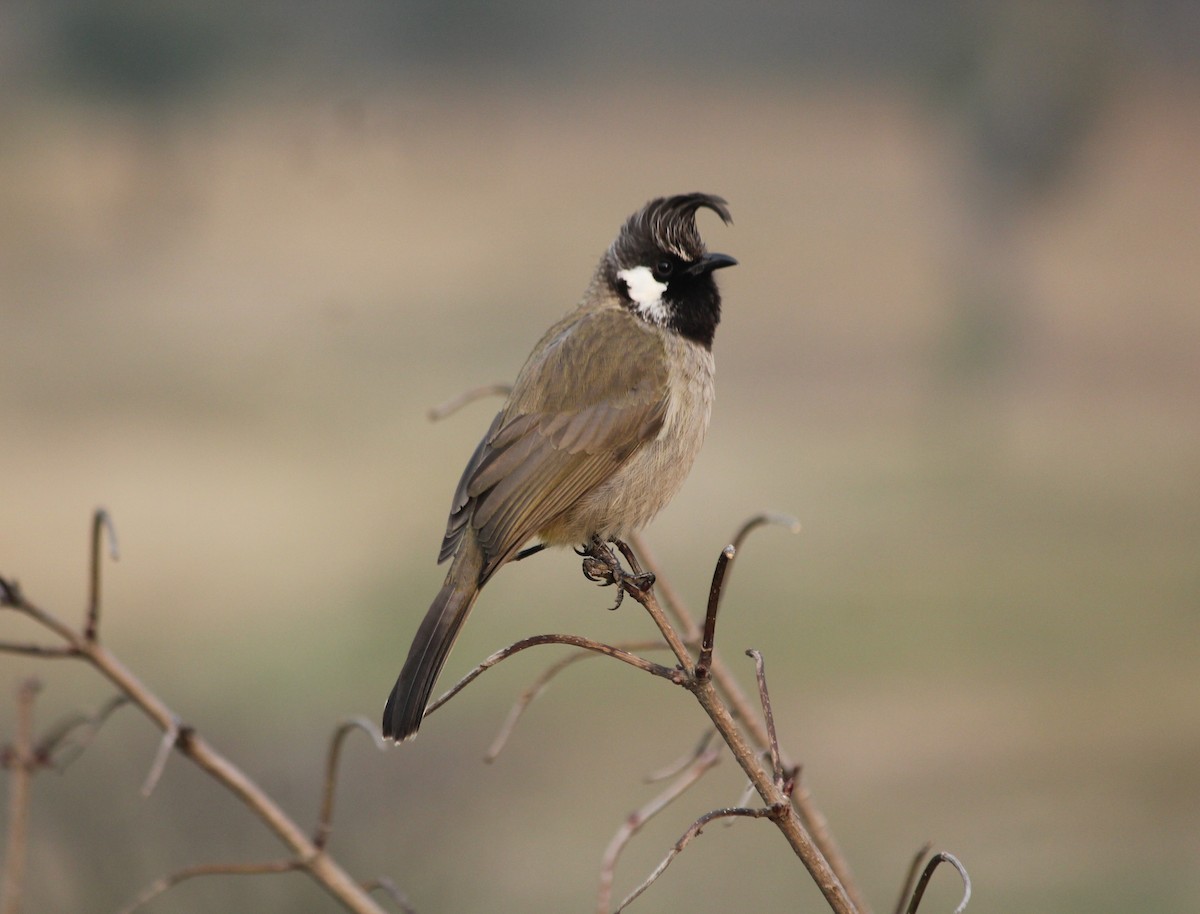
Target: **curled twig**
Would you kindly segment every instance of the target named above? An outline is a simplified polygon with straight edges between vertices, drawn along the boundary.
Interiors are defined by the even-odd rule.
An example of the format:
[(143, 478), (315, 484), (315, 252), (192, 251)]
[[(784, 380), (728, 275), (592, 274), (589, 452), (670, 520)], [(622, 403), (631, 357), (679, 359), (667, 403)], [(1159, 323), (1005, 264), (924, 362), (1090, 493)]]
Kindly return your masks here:
[(732, 807), (713, 810), (703, 815), (696, 820), (672, 847), (668, 853), (646, 880), (627, 896), (615, 910), (614, 914), (619, 914), (657, 880), (671, 863), (695, 837), (702, 833), (703, 828), (715, 819), (732, 817), (769, 818), (777, 813), (769, 807), (752, 808), (740, 807)]
[[(603, 655), (594, 651), (580, 650), (567, 655), (545, 669), (518, 697), (484, 757), (485, 762), (492, 763), (503, 750), (520, 719), (534, 699), (543, 692), (551, 680), (568, 667), (577, 662)], [(628, 652), (661, 649), (667, 649), (667, 644), (659, 641), (644, 641), (618, 644), (611, 647)]]
[(715, 643), (715, 633), (717, 614), (723, 590), (723, 586), (727, 571), (736, 554), (736, 547), (731, 544), (723, 549), (715, 567), (711, 584), (699, 657), (694, 671), (697, 678), (705, 679), (709, 675)]
[(327, 758), (321, 807), (318, 823), (314, 832), (313, 843), (318, 849), (325, 849), (332, 827), (334, 796), (337, 779), (337, 772), (342, 746), (347, 735), (355, 729), (361, 730), (371, 737), (378, 749), (383, 750), (386, 745), (378, 728), (364, 717), (357, 717), (342, 721), (335, 730), (330, 742)]
[(497, 383), (489, 385), (484, 385), (465, 391), (446, 401), (429, 409), (427, 414), (430, 421), (437, 421), (447, 418), (465, 406), (477, 400), (490, 396), (507, 396), (512, 389), (510, 384), (504, 383)]
[(92, 523), (89, 577), (89, 598), (84, 630), (84, 637), (88, 642), (95, 641), (98, 635), (100, 604), (100, 587), (101, 545), (106, 532), (108, 538), (110, 558), (113, 562), (119, 560), (119, 550), (115, 527), (107, 510), (102, 507), (95, 510)]
[(703, 750), (668, 788), (628, 816), (610, 842), (603, 859), (597, 901), (598, 911), (602, 914), (609, 909), (615, 870), (620, 854), (631, 839), (646, 823), (681, 795), (720, 760), (720, 747), (711, 747)]
[(794, 534), (800, 533), (802, 528), (799, 520), (792, 515), (776, 512), (766, 511), (748, 518), (739, 528), (732, 540), (732, 544), (736, 549), (740, 549), (749, 533), (761, 526), (768, 525), (775, 525), (784, 527)]
[(396, 885), (391, 879), (385, 876), (381, 876), (363, 885), (364, 889), (370, 893), (381, 891), (388, 896), (397, 907), (405, 914), (416, 914), (416, 909), (408, 898)]
[(912, 860), (894, 910), (894, 914), (905, 914), (906, 904), (913, 893), (924, 862), (932, 847), (932, 843), (926, 842), (914, 856)]
[(799, 521), (792, 516), (773, 512), (764, 512), (750, 518), (741, 525), (730, 544), (724, 548), (715, 567), (708, 600), (700, 655), (696, 668), (697, 676), (703, 678), (709, 674), (714, 646), (717, 613), (733, 560), (750, 532), (760, 526), (771, 524), (783, 525), (796, 534), (801, 530)]
[(484, 672), (506, 659), (528, 648), (549, 644), (561, 644), (584, 649), (609, 656), (652, 674), (680, 684), (684, 681), (683, 675), (679, 670), (649, 661), (628, 651), (581, 636), (562, 634), (548, 634), (524, 638), (492, 654), (470, 671), (445, 693), (430, 703), (425, 713), (426, 717), (442, 706)]
[(926, 888), (934, 872), (941, 863), (948, 862), (956, 869), (962, 880), (964, 888), (964, 895), (952, 914), (961, 914), (966, 909), (972, 894), (971, 881), (964, 865), (952, 854), (945, 852), (938, 852), (931, 857), (926, 865), (913, 891), (912, 896), (906, 909), (906, 914), (916, 914)]

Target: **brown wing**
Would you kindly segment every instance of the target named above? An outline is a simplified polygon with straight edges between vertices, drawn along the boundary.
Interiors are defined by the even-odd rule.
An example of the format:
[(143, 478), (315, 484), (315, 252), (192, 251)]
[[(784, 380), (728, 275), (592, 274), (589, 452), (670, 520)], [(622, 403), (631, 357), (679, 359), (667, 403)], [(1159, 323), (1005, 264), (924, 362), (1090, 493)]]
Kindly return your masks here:
[(664, 421), (667, 401), (667, 376), (662, 341), (652, 329), (624, 310), (610, 309), (569, 315), (549, 330), (521, 371), (507, 403), (470, 459), (456, 490), (439, 561), (452, 556), (469, 527), (473, 529), (485, 556), (481, 582), (585, 494), (611, 476), (645, 441), (655, 438)]

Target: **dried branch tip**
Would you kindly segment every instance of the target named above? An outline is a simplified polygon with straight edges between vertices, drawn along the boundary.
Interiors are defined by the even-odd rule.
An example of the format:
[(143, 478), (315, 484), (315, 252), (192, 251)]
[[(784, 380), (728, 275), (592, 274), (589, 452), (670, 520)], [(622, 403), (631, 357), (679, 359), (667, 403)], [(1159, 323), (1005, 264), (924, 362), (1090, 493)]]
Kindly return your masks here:
[(932, 856), (926, 865), (916, 885), (906, 910), (905, 914), (916, 914), (927, 886), (934, 872), (941, 863), (948, 862), (957, 870), (963, 883), (964, 893), (959, 905), (955, 909), (953, 914), (961, 914), (966, 909), (972, 894), (971, 881), (965, 867), (956, 857), (946, 852), (938, 852)]

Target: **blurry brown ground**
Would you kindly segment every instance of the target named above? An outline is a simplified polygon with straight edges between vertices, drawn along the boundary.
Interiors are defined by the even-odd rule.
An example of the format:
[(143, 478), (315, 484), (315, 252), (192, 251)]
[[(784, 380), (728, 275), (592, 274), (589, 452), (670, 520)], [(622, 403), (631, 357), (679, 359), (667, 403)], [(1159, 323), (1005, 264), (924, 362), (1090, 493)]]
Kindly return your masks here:
[[(780, 731), (878, 909), (888, 910), (911, 854), (927, 838), (965, 860), (976, 882), (972, 911), (1193, 911), (1200, 907), (1200, 126), (1200, 86), (1149, 75), (1121, 86), (1065, 179), (1009, 220), (994, 251), (965, 199), (972, 180), (958, 137), (909, 94), (886, 84), (736, 84), (701, 99), (677, 86), (633, 107), (627, 89), (549, 93), (354, 86), (304, 99), (270, 90), (160, 120), (53, 102), (12, 111), (0, 156), (0, 569), (44, 605), (75, 616), (83, 603), (87, 514), (101, 503), (116, 517), (123, 557), (107, 574), (103, 636), (149, 683), (305, 821), (313, 816), (326, 735), (338, 717), (377, 714), (440, 573), (433, 562), (451, 489), (491, 405), (430, 426), (425, 409), (469, 386), (512, 377), (539, 331), (573, 303), (622, 218), (652, 195), (703, 189), (729, 198), (736, 225), (703, 224), (711, 247), (737, 255), (718, 341), (719, 401), (708, 444), (686, 488), (648, 533), (668, 576), (698, 603), (713, 559), (742, 517), (766, 507), (798, 514), (805, 532), (761, 531), (741, 556), (723, 614), (720, 647), (750, 681), (746, 646), (765, 650)], [(424, 911), (589, 911), (601, 852), (625, 814), (652, 794), (639, 778), (682, 754), (702, 732), (699, 712), (659, 683), (598, 663), (571, 671), (535, 706), (496, 765), (479, 760), (515, 695), (552, 655), (528, 655), (489, 675), (430, 721), (416, 743), (378, 756), (362, 742), (348, 753), (333, 848), (356, 874), (388, 873)], [(176, 759), (150, 800), (137, 794), (158, 738), (133, 712), (122, 712), (66, 774), (36, 780), (29, 910), (113, 911), (159, 873), (193, 862), (275, 857), (278, 850), (245, 813)], [(572, 555), (558, 552), (506, 570), (486, 592), (448, 667), (455, 675), (498, 646), (535, 631), (578, 631), (610, 640), (644, 636), (648, 622), (582, 581)], [(709, 828), (640, 904), (639, 910), (820, 910), (819, 897), (768, 825)], [(189, 883), (152, 910), (332, 910), (300, 876)], [(618, 893), (636, 883), (700, 811), (736, 802), (742, 783), (728, 764), (634, 842), (618, 873)], [(72, 664), (40, 665), (3, 658), (0, 687), (35, 669), (47, 682), (41, 720), (102, 702), (109, 688)], [(1013, 295), (973, 330), (967, 262), (990, 262)], [(926, 905), (949, 911), (958, 892), (947, 875)], [(12, 733), (11, 702), (1, 700), (0, 733)], [(5, 618), (3, 637), (32, 635)]]

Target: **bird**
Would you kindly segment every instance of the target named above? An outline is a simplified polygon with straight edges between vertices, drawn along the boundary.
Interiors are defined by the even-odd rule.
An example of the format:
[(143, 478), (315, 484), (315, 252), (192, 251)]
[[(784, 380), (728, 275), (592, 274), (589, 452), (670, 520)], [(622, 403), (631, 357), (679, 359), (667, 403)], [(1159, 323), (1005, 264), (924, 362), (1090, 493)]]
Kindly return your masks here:
[(711, 210), (727, 225), (733, 223), (725, 199), (706, 193), (690, 193), (652, 199), (627, 218), (601, 259), (578, 305), (543, 334), (520, 370), (503, 405), (467, 463), (454, 493), (438, 563), (451, 562), (444, 581), (418, 628), (383, 715), (382, 735), (399, 743), (415, 736), (422, 722), (432, 688), (482, 588), (504, 564), (550, 545), (600, 548), (646, 525), (676, 494), (689, 472), (707, 431), (714, 398), (713, 338), (721, 316), (721, 298), (713, 273), (738, 263), (731, 255), (708, 252), (695, 224), (698, 210)]

